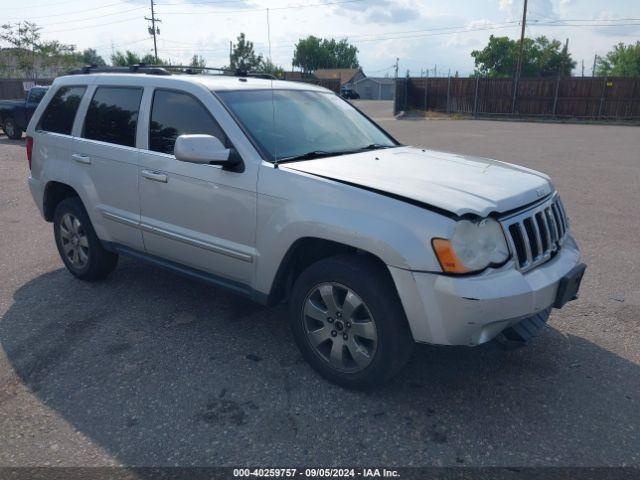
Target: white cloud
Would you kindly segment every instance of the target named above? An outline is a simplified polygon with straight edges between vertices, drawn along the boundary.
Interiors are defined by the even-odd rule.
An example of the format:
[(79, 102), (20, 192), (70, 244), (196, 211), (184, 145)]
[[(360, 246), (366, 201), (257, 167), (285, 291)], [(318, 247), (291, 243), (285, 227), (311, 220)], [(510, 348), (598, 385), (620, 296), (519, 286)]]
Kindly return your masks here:
[(420, 10), (411, 3), (407, 3), (395, 0), (369, 0), (364, 4), (357, 2), (341, 5), (341, 9), (351, 12), (352, 19), (358, 23), (369, 23), (371, 22), (381, 24), (404, 23), (417, 20), (421, 17)]
[(621, 23), (624, 25), (606, 26), (596, 27), (595, 31), (600, 34), (606, 36), (637, 36), (640, 32), (640, 23), (621, 20), (621, 16), (609, 10), (603, 10), (598, 13), (596, 20), (600, 20), (603, 25), (612, 25), (615, 23)]

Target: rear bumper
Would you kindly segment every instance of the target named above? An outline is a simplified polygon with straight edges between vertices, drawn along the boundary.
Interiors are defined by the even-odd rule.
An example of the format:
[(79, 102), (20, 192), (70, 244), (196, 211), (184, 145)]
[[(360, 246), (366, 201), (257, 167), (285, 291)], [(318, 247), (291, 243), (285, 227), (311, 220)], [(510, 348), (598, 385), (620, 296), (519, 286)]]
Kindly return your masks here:
[(447, 345), (477, 345), (489, 341), (506, 328), (546, 310), (554, 305), (560, 280), (580, 263), (580, 252), (573, 238), (568, 234), (562, 249), (554, 258), (537, 268), (523, 274), (511, 266), (506, 266), (499, 270), (487, 271), (479, 275), (459, 277), (423, 272), (415, 272), (389, 267), (395, 282), (415, 340), (419, 342)]
[(44, 219), (44, 206), (43, 202), (44, 192), (44, 187), (43, 183), (29, 175), (28, 179), (28, 183), (31, 194), (39, 210), (41, 215)]

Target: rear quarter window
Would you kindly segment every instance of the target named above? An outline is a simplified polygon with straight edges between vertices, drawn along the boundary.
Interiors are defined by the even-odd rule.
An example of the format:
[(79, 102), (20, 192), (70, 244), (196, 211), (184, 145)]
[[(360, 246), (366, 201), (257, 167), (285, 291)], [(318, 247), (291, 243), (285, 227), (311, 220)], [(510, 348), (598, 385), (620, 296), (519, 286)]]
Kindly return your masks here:
[(136, 132), (139, 110), (143, 89), (139, 88), (117, 87), (98, 87), (89, 106), (85, 119), (83, 134), (84, 138), (106, 142), (119, 145), (135, 147)]
[(43, 113), (39, 123), (38, 130), (63, 134), (70, 135), (77, 110), (84, 94), (86, 90), (86, 86), (65, 86), (58, 89), (50, 101)]

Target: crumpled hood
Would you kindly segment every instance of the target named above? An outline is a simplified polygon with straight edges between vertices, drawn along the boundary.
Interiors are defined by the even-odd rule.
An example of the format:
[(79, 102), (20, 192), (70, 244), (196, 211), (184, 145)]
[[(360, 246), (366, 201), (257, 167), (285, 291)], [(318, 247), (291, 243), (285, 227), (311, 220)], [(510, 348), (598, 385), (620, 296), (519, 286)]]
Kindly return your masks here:
[(409, 147), (401, 147), (284, 164), (280, 167), (324, 177), (403, 197), (439, 208), (460, 216), (468, 213), (485, 216), (492, 212), (506, 212), (531, 203), (553, 192), (554, 188), (548, 176), (533, 170), (494, 160)]

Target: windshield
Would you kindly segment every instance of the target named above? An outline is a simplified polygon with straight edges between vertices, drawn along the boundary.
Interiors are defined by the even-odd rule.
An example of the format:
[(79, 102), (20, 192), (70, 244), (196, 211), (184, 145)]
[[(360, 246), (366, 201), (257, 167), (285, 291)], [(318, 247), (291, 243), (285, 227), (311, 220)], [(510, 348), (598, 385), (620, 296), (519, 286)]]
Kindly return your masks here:
[(217, 94), (242, 124), (253, 140), (271, 161), (291, 159), (313, 153), (317, 154), (346, 153), (375, 148), (381, 148), (397, 146), (396, 142), (347, 102), (330, 92), (291, 90), (266, 90), (222, 91)]

